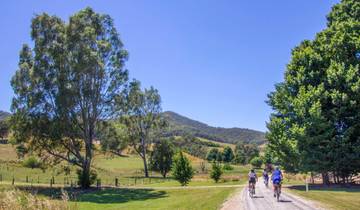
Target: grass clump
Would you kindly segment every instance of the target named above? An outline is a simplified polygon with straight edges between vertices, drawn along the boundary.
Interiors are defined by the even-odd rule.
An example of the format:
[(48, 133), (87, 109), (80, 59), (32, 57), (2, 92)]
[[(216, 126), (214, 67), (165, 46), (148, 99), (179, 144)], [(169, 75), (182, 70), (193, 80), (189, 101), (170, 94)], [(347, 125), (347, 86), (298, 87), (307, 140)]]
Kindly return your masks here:
[(28, 193), (19, 190), (16, 189), (12, 190), (6, 191), (0, 194), (0, 209), (15, 210), (67, 210), (74, 209), (74, 207), (70, 207), (68, 194), (63, 190), (62, 193), (61, 200), (52, 200), (44, 198)]

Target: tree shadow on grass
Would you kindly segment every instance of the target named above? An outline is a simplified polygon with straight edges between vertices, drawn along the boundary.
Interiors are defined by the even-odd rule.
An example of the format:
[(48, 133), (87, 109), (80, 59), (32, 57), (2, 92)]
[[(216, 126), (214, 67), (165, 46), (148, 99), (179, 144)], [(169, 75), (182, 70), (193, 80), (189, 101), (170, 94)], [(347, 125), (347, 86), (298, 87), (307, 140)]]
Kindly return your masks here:
[(67, 193), (71, 201), (85, 202), (102, 203), (123, 203), (131, 201), (139, 201), (167, 197), (166, 192), (152, 189), (143, 189), (107, 188), (100, 189), (92, 188), (84, 190), (77, 188), (62, 188), (54, 187), (52, 188), (40, 186), (33, 187), (23, 186), (19, 186), (17, 189), (35, 194), (41, 195), (49, 197), (53, 199), (61, 199), (62, 193), (62, 189)]
[(77, 201), (82, 202), (105, 203), (123, 203), (131, 201), (142, 201), (151, 199), (155, 199), (162, 198), (167, 196), (165, 191), (159, 191), (151, 189), (104, 189), (102, 190), (98, 190), (90, 193), (86, 193), (79, 196), (77, 200)]
[[(342, 192), (360, 192), (360, 185), (346, 185), (348, 186), (340, 185), (326, 185), (316, 184), (313, 184), (309, 185), (309, 190), (323, 191)], [(288, 186), (287, 188), (300, 191), (305, 191), (306, 189), (304, 185), (294, 185), (292, 186)]]

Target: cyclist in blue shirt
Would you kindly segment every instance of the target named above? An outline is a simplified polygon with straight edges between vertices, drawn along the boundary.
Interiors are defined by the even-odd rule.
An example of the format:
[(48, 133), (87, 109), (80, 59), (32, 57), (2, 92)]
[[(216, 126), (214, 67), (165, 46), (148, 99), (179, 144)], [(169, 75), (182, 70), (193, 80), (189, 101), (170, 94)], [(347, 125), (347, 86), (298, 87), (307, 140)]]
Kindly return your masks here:
[(276, 197), (275, 187), (278, 186), (279, 188), (279, 192), (281, 192), (281, 182), (283, 178), (282, 172), (281, 171), (278, 166), (277, 166), (273, 172), (272, 175), (272, 180), (274, 193), (274, 197)]

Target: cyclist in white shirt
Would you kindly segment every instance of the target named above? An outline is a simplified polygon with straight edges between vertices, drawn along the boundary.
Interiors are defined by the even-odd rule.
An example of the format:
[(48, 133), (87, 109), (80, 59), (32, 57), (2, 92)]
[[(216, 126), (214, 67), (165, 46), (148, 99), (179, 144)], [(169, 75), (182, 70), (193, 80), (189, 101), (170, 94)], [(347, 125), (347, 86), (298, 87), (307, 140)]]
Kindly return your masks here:
[(255, 185), (258, 179), (256, 174), (254, 170), (255, 169), (251, 169), (251, 170), (248, 175), (249, 183), (249, 189), (250, 189), (252, 183), (254, 185), (254, 189), (255, 189)]

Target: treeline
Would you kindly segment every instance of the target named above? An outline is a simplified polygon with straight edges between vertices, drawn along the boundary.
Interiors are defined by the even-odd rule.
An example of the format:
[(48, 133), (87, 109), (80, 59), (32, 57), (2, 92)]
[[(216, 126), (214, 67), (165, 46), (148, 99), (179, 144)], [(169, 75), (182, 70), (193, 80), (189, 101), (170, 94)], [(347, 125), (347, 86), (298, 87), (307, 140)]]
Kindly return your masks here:
[(285, 72), (284, 81), (275, 86), (275, 91), (269, 94), (268, 104), (272, 107), (274, 111), (267, 126), (269, 130), (266, 137), (269, 141), (268, 148), (275, 161), (281, 164), (287, 171), (296, 172), (308, 172), (321, 174), (325, 184), (334, 183), (352, 183), (352, 177), (357, 175), (360, 171), (360, 44), (359, 40), (360, 34), (360, 2), (355, 0), (343, 0), (335, 6), (327, 17), (327, 28), (317, 34), (314, 40), (305, 40), (292, 50), (292, 57)]
[(261, 167), (261, 165), (266, 161), (263, 161), (264, 158), (259, 156), (260, 152), (258, 146), (255, 144), (246, 144), (242, 142), (239, 142), (236, 146), (234, 151), (231, 147), (227, 146), (226, 146), (223, 151), (222, 151), (217, 148), (212, 148), (208, 153), (206, 157), (207, 160), (213, 162), (213, 161), (229, 163), (246, 165), (244, 164), (251, 164), (255, 167)]
[(199, 139), (198, 138), (188, 134), (184, 136), (170, 137), (171, 142), (175, 145), (174, 146), (194, 156), (204, 159), (206, 158), (207, 151), (208, 147), (220, 147), (220, 145), (216, 143), (208, 141), (204, 141)]

